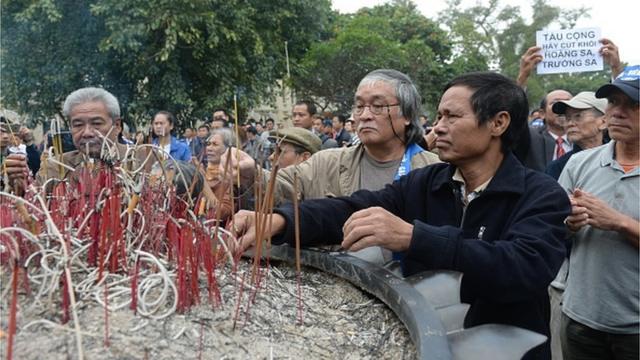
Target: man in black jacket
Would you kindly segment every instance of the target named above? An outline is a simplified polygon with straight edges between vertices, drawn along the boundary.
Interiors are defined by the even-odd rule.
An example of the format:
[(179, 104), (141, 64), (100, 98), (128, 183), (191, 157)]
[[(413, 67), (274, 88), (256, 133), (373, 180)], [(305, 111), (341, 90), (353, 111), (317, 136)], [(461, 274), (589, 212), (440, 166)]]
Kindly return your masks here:
[[(449, 163), (435, 164), (412, 172), (377, 192), (359, 191), (348, 197), (304, 201), (299, 208), (301, 237), (303, 244), (340, 243), (345, 250), (357, 250), (371, 246), (382, 246), (401, 256), (404, 275), (411, 275), (424, 270), (446, 269), (464, 272), (461, 290), (462, 301), (471, 305), (465, 320), (466, 327), (489, 323), (502, 323), (529, 329), (549, 336), (549, 303), (547, 288), (557, 272), (565, 255), (563, 241), (566, 229), (563, 220), (570, 214), (570, 203), (564, 190), (550, 177), (524, 167), (511, 152), (512, 145), (527, 128), (528, 107), (525, 92), (511, 80), (496, 73), (471, 73), (452, 80), (446, 87), (438, 108), (438, 122), (434, 128), (440, 159)], [(294, 210), (291, 205), (273, 210), (272, 227), (273, 244), (294, 242)], [(242, 212), (236, 215), (233, 227), (242, 238), (241, 245), (244, 249), (253, 243), (255, 236), (253, 212)], [(548, 342), (528, 353), (527, 359), (550, 359)]]

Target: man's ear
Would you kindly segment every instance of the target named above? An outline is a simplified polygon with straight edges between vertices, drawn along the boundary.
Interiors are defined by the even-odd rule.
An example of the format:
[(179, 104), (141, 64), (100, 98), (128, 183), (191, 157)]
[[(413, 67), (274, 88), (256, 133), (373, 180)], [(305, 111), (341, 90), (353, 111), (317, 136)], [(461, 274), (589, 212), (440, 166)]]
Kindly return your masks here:
[(508, 128), (510, 124), (511, 119), (510, 118), (510, 114), (506, 111), (501, 111), (495, 115), (489, 122), (489, 126), (491, 127), (491, 132), (492, 136), (500, 137)]
[(310, 152), (306, 151), (301, 154), (303, 161), (305, 161), (310, 158), (312, 154)]
[(605, 114), (598, 118), (597, 119), (597, 120), (599, 123), (597, 127), (599, 131), (605, 131), (603, 130), (607, 129), (607, 115)]

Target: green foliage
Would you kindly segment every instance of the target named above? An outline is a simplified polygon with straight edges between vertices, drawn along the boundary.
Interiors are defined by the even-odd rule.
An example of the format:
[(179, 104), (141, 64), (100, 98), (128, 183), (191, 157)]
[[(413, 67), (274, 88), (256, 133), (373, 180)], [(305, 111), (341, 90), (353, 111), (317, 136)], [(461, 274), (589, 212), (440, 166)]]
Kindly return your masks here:
[(108, 88), (119, 76), (108, 67), (115, 60), (98, 54), (97, 44), (104, 31), (103, 23), (91, 14), (87, 5), (82, 3), (48, 0), (35, 2), (27, 1), (3, 1), (1, 46), (2, 60), (2, 76), (1, 89), (3, 106), (12, 107), (21, 112), (31, 116), (32, 120), (39, 121), (60, 112), (62, 103), (66, 95), (77, 88), (94, 84), (103, 84)]
[[(520, 14), (520, 8), (516, 6), (502, 6), (498, 0), (489, 0), (487, 5), (478, 5), (465, 9), (461, 9), (461, 0), (450, 0), (448, 9), (439, 15), (439, 21), (450, 30), (450, 36), (454, 44), (454, 51), (459, 54), (456, 61), (474, 61), (474, 59), (487, 59), (490, 67), (514, 79), (518, 76), (520, 58), (528, 48), (535, 45), (535, 32), (549, 27), (570, 28), (574, 27), (577, 20), (582, 17), (588, 17), (588, 9), (583, 8), (573, 9), (563, 9), (550, 5), (544, 0), (534, 0), (532, 4), (532, 19), (528, 23)], [(574, 93), (595, 89), (607, 81), (610, 75), (608, 71), (571, 74), (532, 75), (527, 84), (527, 89), (531, 107), (536, 107), (546, 92), (555, 89), (565, 89)], [(474, 67), (470, 63), (465, 68)]]
[[(533, 0), (533, 20), (526, 22), (517, 7), (500, 5), (498, 0), (466, 9), (460, 8), (461, 0), (452, 0), (448, 10), (435, 22), (421, 15), (410, 0), (396, 0), (384, 5), (362, 9), (355, 14), (341, 15), (330, 10), (330, 0), (88, 0), (2, 0), (0, 48), (1, 93), (3, 105), (29, 115), (38, 122), (59, 112), (65, 96), (75, 89), (86, 86), (101, 86), (117, 95), (127, 121), (140, 125), (147, 123), (154, 112), (163, 109), (176, 113), (180, 125), (196, 117), (209, 116), (214, 107), (232, 108), (234, 95), (238, 96), (240, 111), (270, 97), (276, 81), (286, 75), (285, 40), (291, 64), (292, 84), (300, 96), (313, 96), (322, 108), (331, 104), (343, 111), (348, 111), (358, 83), (366, 73), (377, 68), (393, 68), (407, 73), (417, 84), (426, 109), (434, 110), (444, 84), (455, 75), (470, 71), (496, 69), (515, 79), (521, 54), (535, 42), (535, 31), (554, 23), (568, 28), (587, 13), (585, 9), (565, 10), (549, 5), (543, 0)], [(533, 104), (549, 89), (562, 87), (573, 91), (590, 89), (607, 80), (608, 74), (596, 73), (533, 76), (527, 85)]]
[(68, 0), (20, 1), (3, 0), (2, 23), (2, 92), (4, 104), (30, 114), (50, 115), (58, 111), (65, 96), (74, 89), (89, 85), (104, 86), (118, 97), (126, 114), (137, 123), (146, 123), (154, 111), (163, 109), (175, 112), (180, 122), (190, 117), (209, 115), (214, 106), (232, 109), (234, 94), (238, 95), (241, 108), (250, 106), (270, 93), (270, 86), (285, 73), (284, 41), (288, 41), (289, 55), (293, 62), (299, 60), (313, 42), (329, 36), (328, 23), (332, 16), (329, 0), (284, 0), (272, 1), (250, 0), (93, 0), (81, 2)]
[[(422, 95), (426, 108), (432, 109), (439, 99), (441, 89), (453, 70), (447, 62), (451, 60), (451, 48), (446, 35), (434, 22), (419, 14), (411, 1), (396, 1), (392, 3), (364, 9), (353, 15), (341, 15), (334, 22), (334, 36), (323, 43), (315, 43), (296, 69), (293, 84), (300, 96), (310, 96), (317, 100), (323, 109), (330, 105), (336, 106), (339, 111), (347, 112), (352, 104), (355, 90), (359, 82), (368, 72), (380, 68), (392, 68), (407, 73), (417, 85)], [(457, 67), (464, 68), (467, 64), (458, 63)]]

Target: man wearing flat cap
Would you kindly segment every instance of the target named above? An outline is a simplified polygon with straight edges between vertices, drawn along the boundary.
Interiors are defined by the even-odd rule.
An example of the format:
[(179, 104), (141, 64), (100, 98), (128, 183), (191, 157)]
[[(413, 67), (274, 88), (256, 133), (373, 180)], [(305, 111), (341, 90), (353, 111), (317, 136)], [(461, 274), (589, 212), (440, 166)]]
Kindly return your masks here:
[(600, 87), (595, 94), (597, 98), (608, 99), (607, 116), (607, 129), (612, 140), (607, 144), (575, 154), (568, 162), (559, 179), (559, 183), (570, 193), (573, 213), (564, 221), (573, 234), (567, 282), (563, 300), (561, 337), (564, 359), (639, 359), (640, 303), (639, 248), (640, 228), (640, 113), (639, 98), (640, 66), (629, 66), (610, 84)]
[(278, 162), (279, 168), (283, 169), (293, 165), (298, 165), (306, 160), (320, 150), (322, 144), (319, 137), (306, 129), (294, 127), (278, 130), (274, 134), (268, 137), (276, 142), (277, 150), (268, 159), (273, 163)]
[(553, 112), (559, 115), (563, 115), (565, 118), (564, 128), (568, 139), (573, 145), (573, 149), (569, 152), (549, 164), (544, 172), (553, 177), (557, 180), (570, 157), (577, 152), (599, 146), (604, 143), (604, 131), (606, 128), (606, 119), (605, 114), (608, 100), (596, 97), (594, 92), (586, 91), (578, 94), (569, 100), (563, 100), (555, 103), (552, 107)]

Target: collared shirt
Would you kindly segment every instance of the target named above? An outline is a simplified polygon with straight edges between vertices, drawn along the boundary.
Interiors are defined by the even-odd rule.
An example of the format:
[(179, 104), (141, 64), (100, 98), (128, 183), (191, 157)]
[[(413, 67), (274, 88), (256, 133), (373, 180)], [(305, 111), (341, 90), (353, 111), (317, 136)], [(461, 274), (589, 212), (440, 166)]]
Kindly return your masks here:
[(464, 206), (466, 208), (470, 202), (479, 196), (481, 192), (485, 190), (489, 184), (493, 177), (490, 178), (485, 182), (481, 184), (472, 191), (467, 193), (467, 189), (465, 188), (466, 184), (465, 180), (459, 168), (456, 169), (452, 177), (453, 181), (460, 185), (460, 189), (461, 199)]
[[(600, 229), (586, 224), (574, 234), (562, 310), (567, 316), (580, 323), (600, 331), (619, 334), (638, 334), (640, 327), (640, 275), (638, 250), (629, 243), (624, 234), (614, 231)], [(560, 185), (569, 192), (578, 188), (595, 196), (614, 209), (636, 220), (640, 219), (640, 167), (626, 174), (615, 158), (615, 140), (607, 144), (580, 152), (571, 157), (559, 179)]]
[[(573, 146), (570, 142), (565, 133), (565, 135), (562, 136), (563, 142), (562, 141), (562, 146), (564, 150), (563, 154), (565, 154), (570, 151), (572, 150)], [(553, 157), (552, 160), (556, 160), (557, 158), (557, 141), (554, 147)], [(549, 131), (548, 132), (556, 142), (559, 137), (559, 136)]]
[(152, 143), (158, 146), (168, 154), (172, 156), (175, 160), (186, 161), (191, 161), (191, 152), (189, 147), (184, 142), (178, 141), (174, 136), (170, 136), (170, 143), (166, 145), (160, 146), (158, 138), (153, 139)]

